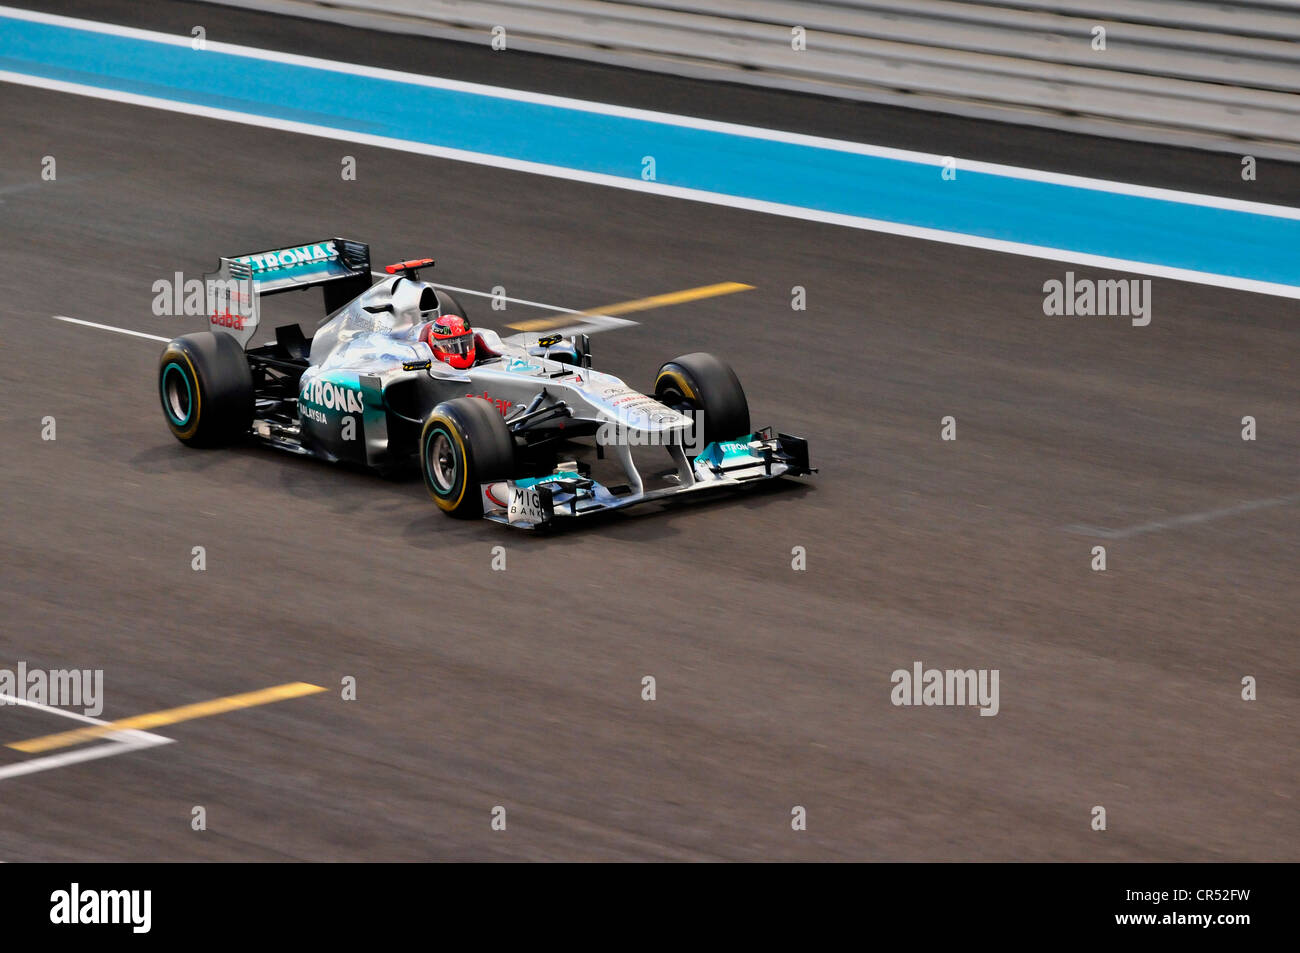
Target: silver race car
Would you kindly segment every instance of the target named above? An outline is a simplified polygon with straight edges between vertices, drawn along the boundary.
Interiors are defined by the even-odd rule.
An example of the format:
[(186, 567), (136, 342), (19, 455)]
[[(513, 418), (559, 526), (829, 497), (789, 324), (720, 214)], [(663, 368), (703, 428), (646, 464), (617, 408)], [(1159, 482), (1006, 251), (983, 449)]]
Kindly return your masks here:
[[(750, 427), (747, 397), (731, 367), (707, 353), (688, 354), (661, 365), (652, 397), (638, 392), (614, 376), (593, 370), (587, 335), (501, 335), (483, 328), (471, 329), (465, 310), (448, 292), (418, 277), (432, 258), (388, 265), (386, 277), (374, 283), (368, 245), (339, 238), (223, 259), (218, 271), (204, 278), (210, 330), (179, 337), (167, 344), (159, 363), (159, 390), (167, 425), (188, 446), (215, 446), (250, 437), (288, 452), (395, 471), (418, 461), (428, 492), (441, 510), (454, 517), (482, 517), (530, 530), (643, 502), (813, 472), (805, 439)], [(275, 342), (249, 347), (259, 325), (262, 297), (311, 286), (323, 289), (327, 316), (309, 340), (296, 322), (275, 328)], [(662, 448), (669, 464), (649, 489), (632, 457), (634, 447)], [(623, 482), (593, 480), (592, 453)]]

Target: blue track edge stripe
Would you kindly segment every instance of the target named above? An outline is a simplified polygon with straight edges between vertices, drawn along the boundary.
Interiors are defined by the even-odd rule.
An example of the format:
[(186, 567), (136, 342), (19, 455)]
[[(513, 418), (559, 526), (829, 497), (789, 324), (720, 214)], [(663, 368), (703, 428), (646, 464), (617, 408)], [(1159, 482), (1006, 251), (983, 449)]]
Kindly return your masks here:
[[(1300, 220), (962, 170), (950, 181), (933, 165), (483, 95), (184, 46), (0, 17), (0, 70), (345, 132), (572, 170), (648, 186), (647, 191), (687, 190), (812, 211), (818, 220), (848, 217), (987, 240), (1071, 252), (1085, 259), (1146, 263), (1154, 266), (1300, 289)], [(653, 156), (658, 190), (640, 180), (645, 156)]]

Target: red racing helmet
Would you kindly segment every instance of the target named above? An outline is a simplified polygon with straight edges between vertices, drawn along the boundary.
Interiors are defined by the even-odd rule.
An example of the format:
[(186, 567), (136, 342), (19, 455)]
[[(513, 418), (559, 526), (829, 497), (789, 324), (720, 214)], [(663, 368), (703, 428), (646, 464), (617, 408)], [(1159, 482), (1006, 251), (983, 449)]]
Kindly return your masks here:
[(423, 338), (432, 350), (436, 358), (454, 368), (463, 370), (473, 366), (475, 359), (475, 337), (472, 327), (466, 318), (456, 315), (442, 315), (432, 321), (425, 330)]

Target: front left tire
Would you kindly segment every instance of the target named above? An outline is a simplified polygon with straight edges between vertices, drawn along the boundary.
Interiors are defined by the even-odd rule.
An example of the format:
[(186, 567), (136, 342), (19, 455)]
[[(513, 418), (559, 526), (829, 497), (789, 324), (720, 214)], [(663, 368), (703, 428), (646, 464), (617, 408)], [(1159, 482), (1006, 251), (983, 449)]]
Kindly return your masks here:
[(420, 465), (427, 490), (437, 506), (451, 517), (467, 519), (483, 516), (480, 484), (510, 479), (514, 475), (515, 457), (513, 438), (502, 416), (492, 404), (480, 398), (465, 397), (439, 403), (425, 420), (420, 439)]

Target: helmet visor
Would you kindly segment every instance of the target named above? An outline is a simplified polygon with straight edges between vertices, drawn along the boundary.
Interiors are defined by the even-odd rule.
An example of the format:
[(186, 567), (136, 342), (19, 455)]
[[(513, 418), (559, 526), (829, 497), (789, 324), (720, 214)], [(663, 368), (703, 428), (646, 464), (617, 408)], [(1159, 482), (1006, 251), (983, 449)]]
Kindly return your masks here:
[(471, 331), (457, 336), (446, 338), (432, 337), (432, 344), (437, 351), (450, 355), (468, 355), (474, 347), (474, 336)]

